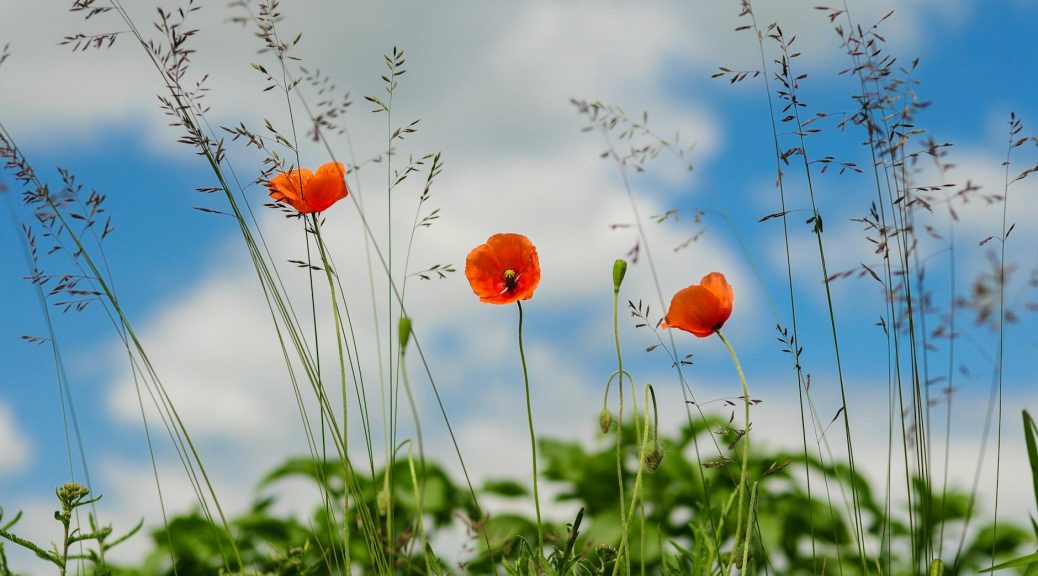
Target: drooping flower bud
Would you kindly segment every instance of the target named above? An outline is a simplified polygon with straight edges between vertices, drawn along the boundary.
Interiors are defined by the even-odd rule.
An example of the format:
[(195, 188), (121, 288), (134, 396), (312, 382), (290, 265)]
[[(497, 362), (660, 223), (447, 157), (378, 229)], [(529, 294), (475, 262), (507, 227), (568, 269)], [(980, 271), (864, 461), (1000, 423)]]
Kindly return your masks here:
[(611, 427), (612, 421), (612, 417), (610, 412), (607, 408), (603, 408), (599, 416), (599, 425), (601, 430), (603, 434), (608, 433)]
[(659, 467), (663, 459), (663, 452), (658, 442), (649, 453), (645, 457), (647, 470), (651, 473), (656, 471)]

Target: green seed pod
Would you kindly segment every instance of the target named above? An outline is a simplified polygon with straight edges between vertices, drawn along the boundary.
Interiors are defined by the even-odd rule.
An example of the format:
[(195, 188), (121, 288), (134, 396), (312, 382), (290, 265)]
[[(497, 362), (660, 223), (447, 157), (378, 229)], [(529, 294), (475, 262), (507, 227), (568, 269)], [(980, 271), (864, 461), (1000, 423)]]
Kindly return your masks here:
[(379, 516), (385, 516), (387, 513), (390, 505), (389, 498), (387, 491), (383, 489), (378, 491), (376, 498), (376, 505)]
[(646, 466), (650, 473), (655, 472), (659, 467), (663, 459), (663, 453), (658, 444), (645, 456)]
[[(735, 561), (735, 567), (741, 570), (743, 567), (743, 558), (742, 554), (736, 554)], [(752, 551), (748, 556), (747, 561), (752, 560), (753, 556)], [(741, 549), (743, 543), (738, 543), (736, 549)]]
[(412, 323), (409, 317), (400, 317), (398, 329), (399, 341), (400, 348), (402, 352), (405, 350), (410, 338)]
[(613, 270), (613, 282), (614, 292), (618, 293), (627, 269), (627, 262), (621, 258), (614, 261)]
[(603, 408), (599, 416), (599, 422), (600, 428), (603, 434), (608, 433), (611, 427), (612, 422), (612, 418), (611, 414), (607, 408)]

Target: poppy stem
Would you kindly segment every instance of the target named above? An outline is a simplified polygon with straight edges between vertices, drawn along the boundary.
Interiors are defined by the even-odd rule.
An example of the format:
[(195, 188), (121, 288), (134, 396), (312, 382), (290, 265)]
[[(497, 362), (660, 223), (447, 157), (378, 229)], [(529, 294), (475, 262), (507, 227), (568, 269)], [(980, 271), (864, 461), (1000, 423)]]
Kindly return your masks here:
[[(648, 442), (650, 430), (649, 417), (650, 396), (654, 399), (654, 392), (651, 384), (647, 384), (645, 391), (645, 412), (641, 424), (641, 429), (638, 436), (638, 465), (633, 490), (633, 496), (626, 514), (626, 522), (623, 526), (618, 555), (613, 566), (612, 576), (620, 575), (621, 557), (625, 550), (629, 550), (629, 520), (634, 516), (636, 504), (642, 504), (642, 538), (644, 542), (644, 501), (639, 502), (638, 495), (641, 489), (648, 453)], [(632, 396), (637, 396), (632, 389)], [(630, 563), (628, 559), (624, 566)], [(636, 417), (636, 429), (638, 426)], [(643, 574), (644, 572), (644, 560), (643, 562)], [(627, 571), (630, 575), (629, 566)]]
[[(738, 374), (742, 385), (745, 410), (745, 421), (743, 435), (741, 439), (743, 443), (742, 460), (740, 476), (740, 482), (738, 487), (739, 499), (735, 540), (736, 544), (733, 548), (732, 557), (728, 563), (732, 564), (735, 560), (735, 556), (739, 548), (740, 539), (743, 522), (744, 503), (748, 481), (748, 470), (750, 447), (749, 437), (750, 427), (750, 406), (751, 402), (749, 394), (747, 381), (738, 358), (733, 348), (720, 330), (716, 328), (715, 332), (728, 351)], [(743, 538), (749, 539), (749, 526)], [(743, 566), (744, 572), (747, 567)]]
[(533, 475), (533, 491), (537, 523), (538, 545), (538, 550), (535, 558), (536, 564), (539, 568), (543, 556), (544, 544), (539, 498), (536, 441), (532, 413), (530, 387), (527, 367), (524, 350), (522, 333), (523, 321), (523, 309), (520, 301), (517, 301), (519, 313), (518, 332), (519, 349), (524, 378), (528, 421), (532, 453)]
[[(618, 301), (619, 287), (618, 283), (614, 282), (613, 315), (613, 327), (618, 369), (618, 413), (616, 435), (616, 460), (619, 495), (619, 504), (621, 523), (626, 533), (628, 526), (628, 519), (626, 515), (625, 496), (623, 478), (623, 425), (624, 411), (623, 378), (624, 374), (619, 334), (618, 313)], [(619, 556), (623, 556), (626, 569), (630, 574), (630, 555), (623, 544), (627, 543), (624, 538), (616, 562), (617, 567), (620, 563)], [(637, 494), (633, 494), (633, 498), (637, 499)]]

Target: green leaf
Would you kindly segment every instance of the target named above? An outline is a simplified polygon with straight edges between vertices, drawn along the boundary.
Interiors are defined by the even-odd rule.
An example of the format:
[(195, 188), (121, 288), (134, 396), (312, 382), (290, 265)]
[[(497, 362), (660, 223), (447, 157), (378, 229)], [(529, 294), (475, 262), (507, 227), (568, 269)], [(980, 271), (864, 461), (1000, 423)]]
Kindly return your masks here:
[(532, 535), (536, 533), (536, 524), (527, 518), (513, 514), (502, 514), (502, 515), (491, 517), (486, 526), (486, 535), (492, 548), (497, 549), (512, 541), (515, 537), (523, 535)]
[(290, 459), (264, 477), (260, 482), (258, 487), (263, 488), (281, 479), (300, 476), (311, 479), (320, 486), (322, 486), (332, 494), (338, 496), (342, 496), (345, 486), (345, 471), (341, 463), (331, 460), (323, 462), (314, 461), (311, 457), (301, 457)]
[(1030, 566), (1038, 563), (1038, 552), (1037, 552), (999, 564), (987, 569), (980, 570), (981, 573), (986, 573), (1011, 568)]
[(520, 483), (514, 480), (502, 479), (496, 480), (489, 480), (483, 484), (482, 492), (510, 498), (522, 497), (528, 495), (527, 489)]
[(1038, 427), (1027, 410), (1023, 410), (1022, 413), (1028, 457), (1031, 469), (1033, 483), (1036, 502), (1038, 502)]

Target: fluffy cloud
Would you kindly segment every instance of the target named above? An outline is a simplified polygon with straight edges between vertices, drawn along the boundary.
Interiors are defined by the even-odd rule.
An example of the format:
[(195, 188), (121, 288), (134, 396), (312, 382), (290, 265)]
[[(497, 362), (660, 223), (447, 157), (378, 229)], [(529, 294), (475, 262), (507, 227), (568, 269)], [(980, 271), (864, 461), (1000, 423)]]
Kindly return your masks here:
[(24, 470), (31, 461), (31, 447), (30, 442), (18, 425), (17, 421), (11, 411), (5, 403), (0, 402), (0, 473), (11, 474)]
[[(354, 87), (381, 74), (381, 55), (395, 43), (411, 53), (411, 77), (418, 87), (410, 98), (435, 105), (429, 121), (453, 128), (463, 116), (506, 123), (508, 139), (528, 144), (543, 137), (538, 129), (553, 118), (530, 113), (545, 107), (565, 110), (569, 96), (598, 97), (662, 112), (669, 102), (661, 91), (690, 68), (702, 72), (723, 65), (752, 68), (758, 60), (751, 37), (730, 32), (740, 24), (735, 3), (709, 2), (691, 9), (680, 1), (650, 4), (579, 2), (562, 5), (546, 1), (474, 6), (461, 2), (437, 3), (403, 2), (392, 5), (349, 5), (325, 0), (300, 11), (284, 4), (286, 37), (305, 31), (300, 53), (306, 61)], [(2, 70), (5, 88), (0, 91), (0, 108), (20, 113), (4, 120), (14, 133), (35, 141), (89, 139), (113, 123), (154, 131), (156, 146), (170, 139), (164, 118), (154, 110), (154, 93), (162, 86), (144, 54), (125, 33), (111, 49), (71, 54), (69, 47), (56, 45), (64, 36), (126, 30), (113, 11), (85, 21), (58, 5), (3, 0), (0, 5), (9, 4), (0, 34), (11, 46), (11, 57)], [(210, 73), (214, 119), (229, 118), (228, 110), (251, 119), (269, 116), (272, 105), (259, 94), (265, 84), (248, 63), (260, 60), (250, 34), (226, 23), (227, 9), (206, 6), (194, 21), (199, 28), (195, 65), (199, 74)], [(795, 35), (809, 65), (835, 66), (844, 56), (832, 48), (834, 33), (812, 0), (781, 3), (760, 2), (756, 9), (761, 26), (780, 19), (788, 36)], [(970, 9), (962, 0), (898, 5), (897, 17), (884, 23), (894, 49), (912, 49), (925, 20), (936, 14), (952, 24)], [(896, 4), (890, 0), (852, 6), (855, 21), (873, 23)], [(126, 3), (128, 13), (147, 36), (155, 13), (148, 3)], [(167, 1), (159, 3), (173, 9), (180, 4)]]

